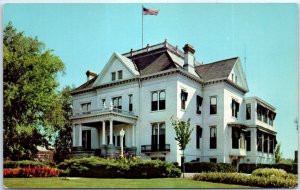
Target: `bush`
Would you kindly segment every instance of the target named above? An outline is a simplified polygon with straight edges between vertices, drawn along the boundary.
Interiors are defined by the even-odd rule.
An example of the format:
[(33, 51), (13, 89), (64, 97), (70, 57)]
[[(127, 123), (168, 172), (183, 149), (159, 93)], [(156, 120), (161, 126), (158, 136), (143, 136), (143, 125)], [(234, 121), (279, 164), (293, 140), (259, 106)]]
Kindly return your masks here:
[(259, 168), (271, 168), (282, 169), (286, 171), (288, 173), (298, 174), (298, 169), (297, 164), (251, 164), (243, 163), (239, 165), (239, 172), (246, 173), (251, 173), (255, 170)]
[(280, 177), (285, 177), (287, 176), (287, 172), (286, 171), (282, 169), (268, 168), (261, 168), (254, 170), (252, 173), (252, 175), (262, 177), (273, 177), (271, 176)]
[(157, 160), (142, 160), (134, 158), (132, 159), (128, 159), (124, 158), (120, 159), (107, 159), (101, 158), (91, 157), (89, 158), (84, 158), (67, 160), (61, 163), (58, 168), (62, 170), (62, 176), (83, 177), (106, 178), (143, 178), (166, 177), (179, 177), (181, 174), (180, 169), (175, 166), (174, 164)]
[(222, 172), (227, 173), (236, 172), (236, 167), (229, 164), (221, 163), (202, 162), (201, 162), (189, 162), (185, 163), (185, 171), (191, 173), (211, 172)]
[(10, 178), (15, 177), (26, 177), (24, 178), (33, 177), (55, 177), (59, 176), (59, 170), (54, 168), (46, 167), (35, 166), (35, 167), (16, 168), (9, 169), (5, 168), (4, 169), (4, 177)]
[(3, 166), (3, 168), (20, 168), (33, 167), (37, 166), (44, 167), (46, 166), (55, 167), (55, 163), (49, 161), (45, 161), (41, 162), (42, 161), (27, 160), (24, 160), (20, 161), (4, 161)]
[(293, 177), (261, 177), (253, 175), (248, 175), (236, 173), (226, 173), (228, 174), (220, 173), (213, 172), (211, 173), (201, 173), (194, 175), (193, 179), (195, 180), (202, 181), (207, 181), (220, 183), (233, 184), (237, 184), (249, 186), (268, 187), (270, 188), (275, 187), (279, 188), (279, 187), (283, 188), (292, 187), (297, 187), (298, 181), (298, 180)]

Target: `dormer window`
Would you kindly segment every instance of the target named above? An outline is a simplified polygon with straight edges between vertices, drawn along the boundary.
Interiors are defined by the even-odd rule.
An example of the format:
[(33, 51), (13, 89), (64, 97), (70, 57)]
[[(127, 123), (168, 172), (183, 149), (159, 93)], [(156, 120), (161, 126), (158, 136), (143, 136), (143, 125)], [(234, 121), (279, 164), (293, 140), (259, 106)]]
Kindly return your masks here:
[(115, 81), (116, 79), (116, 73), (114, 72), (111, 73), (112, 79), (112, 81)]
[(119, 70), (118, 73), (118, 78), (120, 81), (123, 77), (123, 75), (122, 70)]
[(234, 81), (234, 74), (232, 72), (231, 76), (231, 80)]

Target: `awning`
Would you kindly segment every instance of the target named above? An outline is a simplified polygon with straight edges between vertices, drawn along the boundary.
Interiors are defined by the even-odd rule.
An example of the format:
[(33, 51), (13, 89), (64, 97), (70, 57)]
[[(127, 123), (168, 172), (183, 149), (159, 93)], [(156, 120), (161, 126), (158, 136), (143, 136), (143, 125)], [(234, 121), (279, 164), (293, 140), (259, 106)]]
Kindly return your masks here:
[(228, 123), (228, 126), (233, 127), (242, 128), (240, 129), (245, 129), (249, 127), (248, 125), (240, 122), (232, 122)]

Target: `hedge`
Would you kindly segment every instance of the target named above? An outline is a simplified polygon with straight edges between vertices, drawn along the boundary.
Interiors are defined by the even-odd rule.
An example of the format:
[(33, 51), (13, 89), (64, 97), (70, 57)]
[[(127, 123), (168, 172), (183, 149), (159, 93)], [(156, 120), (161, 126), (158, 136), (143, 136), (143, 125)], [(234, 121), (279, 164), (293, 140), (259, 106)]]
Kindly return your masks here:
[(59, 176), (59, 170), (55, 168), (45, 167), (36, 166), (34, 167), (16, 168), (4, 168), (3, 175), (3, 176), (7, 178), (18, 177), (26, 177), (24, 178), (33, 177), (55, 177)]
[(236, 173), (222, 173), (213, 172), (209, 173), (203, 173), (195, 174), (193, 177), (194, 180), (201, 181), (206, 181), (219, 183), (234, 184), (244, 185), (249, 186), (266, 187), (270, 188), (274, 187), (278, 188), (297, 187), (298, 183), (297, 177), (266, 177), (261, 177), (253, 175), (242, 174)]
[(185, 166), (185, 172), (189, 173), (193, 173), (210, 172), (222, 172), (227, 173), (236, 172), (236, 167), (230, 164), (222, 163), (201, 162), (200, 162), (188, 162), (184, 164)]
[(27, 160), (23, 160), (21, 161), (4, 161), (3, 166), (3, 168), (20, 168), (33, 167), (37, 166), (44, 167), (48, 166), (53, 167), (55, 167), (55, 163), (53, 162), (46, 161), (40, 162), (42, 161)]
[(298, 168), (297, 164), (252, 164), (242, 163), (240, 164), (239, 165), (239, 172), (246, 173), (252, 173), (255, 169), (262, 168), (271, 168), (282, 169), (286, 171), (287, 173), (298, 174)]
[(129, 159), (108, 159), (93, 157), (83, 158), (67, 160), (58, 165), (58, 168), (62, 170), (61, 172), (61, 176), (79, 177), (102, 178), (152, 178), (175, 177), (180, 177), (181, 173), (180, 169), (175, 166), (174, 164), (157, 160), (151, 160)]

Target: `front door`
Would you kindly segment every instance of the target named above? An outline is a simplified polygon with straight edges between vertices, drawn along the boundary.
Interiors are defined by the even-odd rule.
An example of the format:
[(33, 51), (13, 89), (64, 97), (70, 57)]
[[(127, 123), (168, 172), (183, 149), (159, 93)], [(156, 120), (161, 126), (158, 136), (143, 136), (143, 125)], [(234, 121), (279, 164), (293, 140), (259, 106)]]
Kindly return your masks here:
[(91, 148), (91, 130), (83, 130), (82, 133), (82, 142), (83, 150), (90, 150)]

